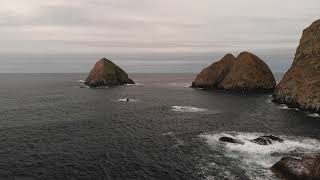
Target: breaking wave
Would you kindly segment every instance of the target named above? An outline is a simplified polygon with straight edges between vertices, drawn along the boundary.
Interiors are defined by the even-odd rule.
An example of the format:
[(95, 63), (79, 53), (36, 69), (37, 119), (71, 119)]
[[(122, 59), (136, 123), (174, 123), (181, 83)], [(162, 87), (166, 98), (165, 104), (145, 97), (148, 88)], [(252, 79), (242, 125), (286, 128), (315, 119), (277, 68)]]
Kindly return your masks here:
[[(285, 140), (283, 143), (275, 143), (271, 145), (265, 146), (256, 144), (249, 141), (250, 140), (266, 134), (258, 133), (232, 132), (224, 132), (226, 133), (204, 134), (199, 135), (208, 145), (209, 147), (222, 153), (224, 155), (219, 158), (223, 161), (223, 157), (229, 159), (231, 164), (225, 165), (224, 168), (227, 174), (223, 174), (221, 171), (223, 177), (227, 176), (231, 178), (236, 175), (232, 173), (232, 166), (236, 166), (242, 169), (246, 174), (248, 179), (261, 179), (265, 180), (274, 179), (273, 175), (269, 169), (273, 165), (283, 157), (286, 156), (297, 156), (301, 154), (310, 153), (316, 153), (320, 151), (320, 143), (318, 140), (304, 137), (288, 136), (278, 136)], [(219, 141), (219, 138), (223, 136), (227, 136), (235, 138), (240, 140), (244, 142), (244, 145), (239, 144), (225, 143)], [(203, 172), (203, 169), (208, 168), (207, 166), (215, 162), (208, 162), (201, 166)], [(207, 178), (213, 175), (207, 174)]]

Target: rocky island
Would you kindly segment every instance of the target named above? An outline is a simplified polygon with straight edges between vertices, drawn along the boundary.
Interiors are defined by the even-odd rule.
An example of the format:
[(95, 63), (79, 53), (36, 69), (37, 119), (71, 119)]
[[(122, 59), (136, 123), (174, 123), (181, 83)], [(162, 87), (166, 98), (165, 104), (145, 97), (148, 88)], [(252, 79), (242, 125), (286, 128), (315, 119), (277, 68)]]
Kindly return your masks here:
[(254, 92), (272, 92), (276, 86), (276, 82), (274, 77), (272, 73), (267, 64), (255, 55), (249, 52), (241, 52), (236, 58), (231, 54), (226, 55), (219, 61), (212, 64), (203, 70), (198, 74), (191, 87), (198, 88), (223, 90), (237, 92), (245, 93)]
[(300, 43), (296, 51), (295, 57), (292, 66), (286, 73), (281, 81), (277, 86), (274, 93), (273, 97), (274, 97), (273, 101), (279, 103), (286, 104), (290, 107), (299, 108), (299, 109), (320, 113), (320, 20), (316, 20), (311, 26), (304, 30)]
[(93, 68), (90, 72), (85, 82), (85, 84), (91, 87), (108, 86), (116, 86), (126, 84), (134, 84), (134, 81), (130, 79), (125, 71), (123, 70), (118, 66), (109, 60), (105, 58), (103, 58), (97, 62), (96, 63)]

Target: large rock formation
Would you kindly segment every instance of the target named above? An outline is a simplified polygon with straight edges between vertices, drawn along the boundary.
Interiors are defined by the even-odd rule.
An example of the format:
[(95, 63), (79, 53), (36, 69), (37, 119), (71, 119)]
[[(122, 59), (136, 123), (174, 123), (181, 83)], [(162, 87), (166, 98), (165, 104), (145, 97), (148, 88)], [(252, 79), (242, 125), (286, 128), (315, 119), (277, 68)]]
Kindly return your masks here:
[(319, 180), (320, 178), (320, 155), (314, 155), (312, 156), (305, 156), (300, 159), (289, 157), (282, 158), (279, 162), (272, 166), (271, 170), (275, 173), (275, 175), (283, 179), (290, 180)]
[(274, 100), (275, 102), (288, 104), (288, 106), (319, 113), (320, 111), (320, 20), (318, 20), (310, 26), (304, 30), (300, 43), (296, 51), (295, 57), (292, 65), (290, 69), (286, 73), (280, 83), (278, 84), (274, 93)]
[(202, 88), (209, 89), (217, 89), (226, 76), (230, 71), (232, 67), (235, 60), (235, 57), (231, 54), (226, 54), (220, 61), (216, 62), (215, 62), (201, 71), (197, 76), (193, 83), (192, 82), (192, 87)]
[(134, 84), (134, 81), (128, 78), (128, 76), (126, 72), (109, 60), (105, 58), (103, 58), (97, 62), (94, 66), (94, 67), (89, 74), (85, 82), (85, 84), (91, 87), (108, 86), (114, 86), (126, 84)]
[(246, 93), (251, 92), (269, 92), (274, 90), (276, 84), (275, 79), (272, 73), (269, 68), (260, 58), (255, 55), (248, 52), (242, 52), (235, 58), (232, 54), (228, 54), (219, 61), (214, 63), (200, 72), (197, 76), (195, 80), (192, 84), (192, 87), (202, 88), (209, 89), (221, 89), (229, 91), (242, 92)]

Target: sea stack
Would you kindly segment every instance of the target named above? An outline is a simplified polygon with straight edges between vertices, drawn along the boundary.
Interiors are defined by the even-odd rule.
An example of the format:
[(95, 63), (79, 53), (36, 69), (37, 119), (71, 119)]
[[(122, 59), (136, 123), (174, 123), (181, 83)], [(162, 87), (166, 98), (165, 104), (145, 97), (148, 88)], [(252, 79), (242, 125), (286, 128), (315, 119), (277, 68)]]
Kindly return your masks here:
[(274, 102), (286, 104), (290, 107), (298, 108), (303, 110), (320, 113), (320, 20), (317, 20), (310, 26), (304, 30), (301, 38), (300, 43), (296, 51), (295, 57), (292, 65), (276, 88), (273, 97)]
[(105, 58), (103, 58), (97, 62), (96, 63), (93, 68), (90, 72), (85, 82), (85, 84), (91, 87), (108, 86), (116, 86), (126, 84), (134, 84), (134, 81), (130, 79), (125, 71), (123, 70), (118, 66), (109, 60)]
[(211, 89), (218, 89), (229, 91), (245, 93), (266, 92), (272, 92), (276, 86), (276, 82), (274, 77), (272, 73), (267, 64), (254, 54), (247, 52), (242, 52), (235, 58), (232, 54), (228, 54), (219, 61), (212, 64), (208, 67), (201, 71), (197, 76), (195, 80), (192, 84), (192, 87), (198, 88)]

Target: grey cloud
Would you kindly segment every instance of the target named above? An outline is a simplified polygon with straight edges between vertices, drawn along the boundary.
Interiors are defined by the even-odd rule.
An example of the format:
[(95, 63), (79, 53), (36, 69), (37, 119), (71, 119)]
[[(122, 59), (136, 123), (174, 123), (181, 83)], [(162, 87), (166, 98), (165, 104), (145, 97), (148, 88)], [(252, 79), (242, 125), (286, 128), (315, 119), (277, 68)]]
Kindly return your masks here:
[[(307, 3), (299, 2), (287, 4), (292, 1), (284, 0), (277, 4), (280, 10), (272, 7), (272, 3), (279, 2), (274, 0), (268, 1), (261, 1), (265, 7), (259, 7), (255, 0), (244, 0), (240, 3), (229, 0), (222, 1), (208, 0), (199, 1), (183, 0), (172, 1), (166, 0), (94, 0), (88, 1), (84, 0), (70, 1), (57, 0), (56, 3), (37, 0), (33, 0), (28, 11), (21, 13), (5, 7), (0, 7), (0, 42), (3, 47), (0, 52), (8, 51), (12, 52), (27, 51), (37, 52), (55, 48), (59, 51), (69, 50), (72, 46), (76, 51), (83, 52), (87, 47), (101, 51), (110, 48), (127, 51), (131, 49), (163, 49), (178, 48), (193, 51), (198, 51), (202, 48), (240, 48), (247, 49), (260, 48), (295, 47), (302, 29), (316, 17), (320, 3), (317, 1), (311, 0)], [(17, 4), (22, 2), (17, 0), (11, 0)], [(282, 8), (289, 12), (281, 12)], [(295, 12), (289, 9), (300, 10)], [(30, 44), (30, 46), (22, 45), (21, 44)]]

